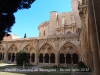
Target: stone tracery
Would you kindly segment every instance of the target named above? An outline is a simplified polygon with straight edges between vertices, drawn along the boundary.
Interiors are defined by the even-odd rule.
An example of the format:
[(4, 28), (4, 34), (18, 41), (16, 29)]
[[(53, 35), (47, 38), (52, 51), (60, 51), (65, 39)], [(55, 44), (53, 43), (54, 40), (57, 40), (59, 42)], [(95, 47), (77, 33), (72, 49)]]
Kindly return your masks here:
[(61, 64), (78, 64), (79, 59), (78, 55), (79, 57), (78, 53), (79, 54), (78, 50), (74, 45), (70, 43), (67, 43), (63, 45), (59, 52), (59, 60)]
[(27, 53), (28, 59), (27, 63), (35, 62), (35, 50), (32, 46), (28, 44), (29, 45), (27, 45), (22, 49), (25, 50)]
[(16, 45), (13, 44), (9, 49), (7, 53), (8, 55), (8, 61), (14, 62), (15, 60), (16, 62), (16, 54), (18, 53), (18, 49), (17, 49)]

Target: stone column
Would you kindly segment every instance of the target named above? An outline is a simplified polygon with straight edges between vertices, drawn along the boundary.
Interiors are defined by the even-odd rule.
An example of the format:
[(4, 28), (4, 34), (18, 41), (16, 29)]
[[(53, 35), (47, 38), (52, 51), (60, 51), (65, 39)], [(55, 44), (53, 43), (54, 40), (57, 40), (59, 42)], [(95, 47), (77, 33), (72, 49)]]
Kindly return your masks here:
[(49, 55), (49, 65), (50, 63), (50, 53)]
[(32, 54), (30, 52), (30, 64), (31, 62), (31, 56)]
[(10, 61), (12, 62), (12, 54), (11, 52), (11, 57)]
[[(93, 9), (93, 5), (92, 1), (94, 0), (87, 0), (88, 7), (89, 21), (90, 34), (91, 42), (90, 40), (91, 44), (91, 49), (93, 52), (93, 56), (94, 70), (94, 74), (96, 75), (100, 75), (100, 67), (99, 54), (99, 50), (98, 41), (99, 41), (97, 36), (97, 32), (96, 28), (97, 30), (96, 25), (96, 21), (95, 14), (93, 13), (95, 13)], [(99, 14), (98, 13), (98, 15), (99, 15)]]
[(16, 63), (16, 53), (15, 52), (14, 56), (15, 54), (14, 63)]
[(58, 55), (59, 51), (59, 39), (57, 38), (55, 43), (56, 45), (56, 49), (55, 53), (56, 51), (55, 56), (55, 63), (58, 67), (59, 61), (59, 53)]
[(65, 65), (66, 63), (66, 55), (65, 57)]
[(4, 50), (4, 61), (7, 62), (8, 60), (8, 52), (7, 54), (8, 48), (8, 44), (6, 42)]
[(14, 60), (16, 63), (16, 52), (15, 55), (15, 60)]
[(45, 63), (45, 56), (43, 56), (43, 63)]
[(35, 43), (36, 47), (35, 54), (35, 64), (38, 64), (39, 62), (38, 58), (39, 60), (39, 40), (35, 40), (36, 45)]
[(73, 55), (71, 55), (71, 63), (73, 67)]
[(1, 52), (1, 60), (3, 60), (3, 52)]

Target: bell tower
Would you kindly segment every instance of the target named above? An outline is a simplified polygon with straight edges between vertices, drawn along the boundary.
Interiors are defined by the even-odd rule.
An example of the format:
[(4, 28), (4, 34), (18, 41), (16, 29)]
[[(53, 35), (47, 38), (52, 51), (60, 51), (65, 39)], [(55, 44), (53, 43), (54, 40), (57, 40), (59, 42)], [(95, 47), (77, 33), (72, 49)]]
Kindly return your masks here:
[(72, 0), (72, 9), (73, 11), (77, 11), (78, 9), (79, 1), (77, 0)]

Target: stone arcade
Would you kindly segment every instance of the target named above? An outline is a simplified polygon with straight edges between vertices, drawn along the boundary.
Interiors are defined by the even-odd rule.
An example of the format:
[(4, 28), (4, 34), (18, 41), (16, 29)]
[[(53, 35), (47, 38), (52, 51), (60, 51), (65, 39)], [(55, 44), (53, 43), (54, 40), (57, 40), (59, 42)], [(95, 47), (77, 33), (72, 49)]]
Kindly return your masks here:
[[(0, 45), (0, 60), (2, 61), (15, 63), (16, 58), (16, 54), (21, 50), (26, 50), (28, 57), (29, 58), (28, 63), (34, 64), (51, 65), (59, 65), (66, 66), (75, 65), (80, 61), (82, 61), (91, 68), (93, 67), (92, 55), (91, 58), (90, 56), (88, 61), (86, 55), (89, 54), (84, 50), (82, 50), (86, 47), (82, 44), (84, 36), (82, 38), (83, 33), (87, 32), (84, 29), (84, 32), (81, 31), (82, 25), (81, 21), (80, 14), (79, 15), (80, 10), (78, 10), (79, 2), (80, 4), (82, 3), (81, 0), (72, 0), (72, 11), (70, 12), (65, 12), (59, 13), (55, 11), (50, 12), (50, 21), (46, 21), (40, 24), (38, 28), (39, 30), (39, 37), (27, 38), (20, 38), (12, 39), (12, 36), (6, 37), (5, 35), (4, 39)], [(91, 64), (88, 64), (88, 62), (91, 62)], [(14, 36), (16, 36), (15, 34)]]

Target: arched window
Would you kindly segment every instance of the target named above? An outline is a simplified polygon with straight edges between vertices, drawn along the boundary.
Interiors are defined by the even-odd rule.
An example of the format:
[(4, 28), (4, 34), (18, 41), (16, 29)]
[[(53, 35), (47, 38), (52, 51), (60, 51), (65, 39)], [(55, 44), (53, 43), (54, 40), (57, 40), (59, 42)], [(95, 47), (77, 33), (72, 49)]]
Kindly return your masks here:
[(71, 55), (70, 54), (66, 54), (66, 64), (71, 64)]
[(60, 63), (65, 63), (65, 59), (64, 54), (60, 54)]
[(79, 60), (78, 56), (75, 52), (73, 55), (73, 64), (78, 64), (78, 60)]
[(49, 54), (45, 54), (45, 63), (49, 63)]
[(45, 29), (44, 31), (44, 37), (45, 35)]
[(55, 63), (55, 54), (51, 53), (53, 54), (50, 54), (50, 63)]
[(43, 63), (43, 54), (39, 54), (39, 62), (42, 63)]
[(34, 62), (35, 60), (35, 55), (36, 54), (32, 53), (31, 58), (31, 62)]

